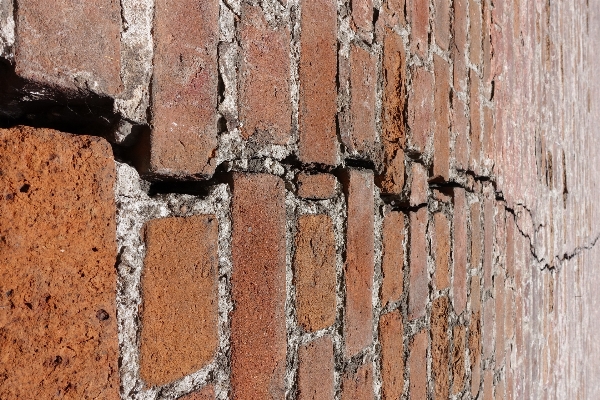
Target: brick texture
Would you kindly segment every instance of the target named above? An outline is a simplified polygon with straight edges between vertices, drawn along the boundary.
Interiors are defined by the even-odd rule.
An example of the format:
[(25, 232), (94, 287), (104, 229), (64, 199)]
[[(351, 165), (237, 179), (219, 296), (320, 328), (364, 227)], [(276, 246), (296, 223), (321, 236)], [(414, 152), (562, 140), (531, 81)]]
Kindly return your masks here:
[(312, 174), (302, 173), (297, 176), (298, 192), (298, 196), (304, 198), (316, 200), (328, 199), (334, 197), (336, 194), (336, 188), (337, 180), (334, 175), (322, 173), (318, 174)]
[(404, 389), (404, 343), (403, 345), (404, 331), (402, 321), (402, 315), (398, 312), (392, 312), (383, 315), (380, 319), (379, 326), (379, 331), (381, 346), (381, 356), (382, 394), (383, 398), (396, 399), (401, 397)]
[(405, 217), (403, 213), (397, 212), (389, 212), (385, 217), (383, 223), (383, 244), (382, 271), (383, 279), (381, 293), (381, 300), (383, 305), (390, 303), (399, 301), (403, 293), (404, 259), (403, 243), (405, 239)]
[(427, 365), (428, 333), (427, 331), (421, 331), (414, 336), (410, 348), (410, 353), (408, 361), (409, 373), (409, 398), (427, 398), (428, 388)]
[(374, 399), (373, 376), (372, 365), (368, 363), (359, 367), (356, 372), (349, 371), (345, 373), (342, 384), (342, 394), (341, 398), (344, 400), (370, 400)]
[[(215, 216), (207, 215), (184, 218), (167, 218), (152, 220), (145, 226), (145, 241), (147, 249), (142, 280), (143, 302), (141, 316), (140, 375), (148, 386), (159, 386), (182, 377), (199, 369), (212, 360), (218, 344), (217, 319), (218, 312), (217, 291), (218, 259), (217, 250), (218, 228)], [(187, 248), (186, 255), (182, 257), (179, 250), (183, 247)], [(164, 327), (171, 327), (167, 335)]]
[(332, 340), (329, 336), (325, 336), (300, 347), (299, 352), (298, 391), (298, 399), (329, 399), (334, 397), (334, 361), (333, 344)]
[(118, 349), (115, 294), (116, 282), (114, 263), (116, 254), (113, 187), (115, 180), (115, 169), (110, 147), (104, 140), (87, 136), (75, 136), (50, 130), (19, 127), (12, 129), (0, 129), (0, 186), (4, 192), (0, 199), (0, 291), (3, 295), (0, 316), (0, 399), (67, 398), (119, 399)]
[(429, 294), (429, 278), (427, 268), (427, 239), (426, 235), (427, 227), (427, 211), (424, 207), (418, 211), (410, 214), (410, 287), (408, 310), (408, 315), (411, 320), (425, 315), (425, 309)]
[(203, 388), (197, 391), (191, 393), (187, 395), (180, 397), (179, 400), (211, 400), (215, 399), (215, 391), (214, 386), (210, 385)]

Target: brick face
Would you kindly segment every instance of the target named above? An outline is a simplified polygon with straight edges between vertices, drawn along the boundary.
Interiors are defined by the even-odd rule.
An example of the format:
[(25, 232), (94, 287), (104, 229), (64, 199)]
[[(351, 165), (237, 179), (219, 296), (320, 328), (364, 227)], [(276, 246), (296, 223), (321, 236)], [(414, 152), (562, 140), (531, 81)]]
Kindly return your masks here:
[(42, 84), (62, 88), (74, 92), (81, 90), (112, 96), (118, 95), (122, 89), (120, 74), (121, 61), (120, 52), (120, 39), (121, 11), (120, 2), (113, 0), (101, 0), (92, 4), (85, 2), (78, 3), (66, 0), (53, 0), (41, 2), (33, 0), (24, 0), (19, 2), (16, 12), (16, 35), (18, 39), (16, 45), (15, 70), (18, 75)]
[(466, 195), (464, 189), (457, 188), (454, 192), (453, 236), (453, 296), (454, 300), (453, 305), (456, 313), (460, 314), (466, 309), (467, 293), (467, 238), (466, 199)]
[(421, 331), (415, 335), (411, 344), (408, 363), (409, 367), (409, 377), (410, 381), (409, 388), (409, 398), (427, 398), (428, 389), (427, 384), (428, 380), (427, 375), (427, 359), (428, 337), (429, 336), (427, 331)]
[(404, 389), (404, 346), (403, 342), (404, 334), (401, 312), (396, 311), (385, 314), (380, 318), (379, 325), (379, 331), (381, 347), (381, 364), (382, 396), (386, 399), (397, 399), (401, 397)]
[(427, 239), (426, 235), (427, 227), (427, 208), (422, 208), (418, 211), (410, 214), (410, 288), (408, 310), (408, 315), (411, 320), (425, 315), (425, 309), (428, 298), (429, 292), (428, 288), (429, 280), (427, 268)]
[(239, 106), (241, 132), (244, 139), (249, 139), (258, 144), (264, 146), (271, 144), (285, 144), (289, 141), (291, 126), (290, 88), (288, 82), (290, 74), (289, 45), (290, 41), (290, 33), (288, 28), (284, 25), (273, 27), (268, 23), (260, 7), (242, 3), (242, 18), (239, 30), (241, 49), (241, 60), (239, 74), (240, 97)]
[[(411, 132), (409, 144), (423, 153), (432, 129), (432, 120), (434, 108), (434, 90), (433, 73), (422, 67), (418, 67), (413, 70), (413, 93), (409, 94), (408, 115), (408, 125)], [(416, 1), (418, 4), (423, 2)]]
[(403, 213), (391, 211), (385, 217), (383, 223), (383, 240), (382, 271), (383, 279), (381, 293), (381, 301), (383, 305), (393, 302), (399, 301), (403, 292), (404, 256), (403, 245), (405, 233), (405, 217)]
[(299, 197), (317, 200), (332, 198), (336, 195), (336, 185), (337, 181), (334, 175), (322, 173), (314, 174), (300, 173), (297, 178), (298, 190), (298, 195)]
[(19, 127), (8, 130), (0, 128), (0, 186), (3, 193), (0, 198), (0, 291), (2, 298), (0, 313), (0, 399), (50, 398), (54, 397), (119, 399), (118, 353), (115, 291), (116, 276), (114, 266), (116, 254), (114, 186), (115, 170), (110, 147), (104, 140), (87, 136), (76, 136), (45, 129)]
[(325, 336), (310, 343), (301, 346), (299, 350), (298, 394), (298, 398), (302, 400), (307, 399), (329, 399), (334, 397), (334, 361), (333, 344), (332, 340), (329, 336)]
[(335, 320), (336, 304), (335, 289), (336, 285), (335, 254), (335, 241), (331, 217), (324, 215), (303, 215), (298, 220), (296, 239), (296, 250), (294, 258), (297, 310), (298, 324), (308, 331), (314, 331), (325, 328), (333, 324)]
[(355, 170), (348, 170), (344, 178), (348, 212), (347, 251), (345, 267), (346, 299), (346, 308), (344, 329), (345, 337), (345, 355), (351, 356), (357, 353), (371, 343), (372, 336), (371, 322), (373, 317), (372, 302), (372, 285), (374, 270), (374, 193), (373, 174), (367, 171)]
[[(147, 249), (142, 280), (143, 303), (141, 315), (140, 376), (150, 386), (159, 386), (182, 377), (206, 365), (214, 356), (218, 343), (217, 320), (218, 311), (217, 290), (218, 261), (217, 248), (218, 230), (216, 218), (212, 215), (183, 218), (168, 218), (152, 220), (145, 226), (145, 240)], [(188, 248), (184, 257), (179, 253), (182, 247)], [(164, 331), (167, 326), (172, 327), (167, 336)]]
[(233, 226), (232, 239), (232, 295), (235, 306), (231, 318), (231, 378), (232, 394), (237, 398), (246, 399), (283, 397), (286, 350), (286, 331), (284, 307), (286, 295), (285, 282), (285, 191), (283, 182), (280, 178), (264, 174), (240, 174), (233, 175), (233, 190), (232, 213)]
[(429, 12), (429, 2), (418, 0), (407, 0), (407, 10), (409, 21), (411, 25), (411, 51), (417, 54), (419, 57), (424, 58), (428, 50)]
[(434, 397), (437, 399), (447, 399), (449, 396), (449, 376), (450, 350), (448, 333), (449, 317), (449, 301), (447, 297), (440, 297), (433, 301), (431, 317), (431, 342), (432, 364), (432, 373), (434, 381)]
[(342, 387), (342, 400), (370, 400), (374, 399), (373, 376), (372, 365), (371, 363), (367, 363), (359, 367), (357, 371), (353, 373), (350, 371), (346, 372), (343, 378)]
[(155, 5), (154, 34), (155, 45), (151, 111), (152, 121), (150, 164), (150, 172), (168, 175), (212, 175), (216, 166), (213, 160), (217, 145), (217, 90), (218, 78), (217, 59), (218, 21), (219, 8), (217, 3), (206, 1), (197, 2), (193, 1), (172, 2), (164, 0), (158, 0)]
[(337, 9), (335, 1), (329, 0), (311, 0), (302, 3), (301, 24), (300, 64), (299, 68), (300, 84), (299, 127), (300, 134), (299, 143), (299, 159), (305, 163), (319, 163), (332, 165), (337, 163), (336, 103), (337, 45)]
[(445, 182), (449, 180), (450, 156), (450, 115), (449, 111), (450, 87), (449, 64), (440, 57), (434, 54), (435, 93), (434, 95), (435, 115), (434, 151), (433, 170), (433, 178), (442, 178)]
[(433, 221), (434, 225), (433, 244), (432, 243), (433, 248), (435, 263), (434, 283), (437, 290), (442, 290), (450, 286), (450, 254), (451, 250), (450, 233), (450, 226), (448, 218), (444, 213), (435, 213)]

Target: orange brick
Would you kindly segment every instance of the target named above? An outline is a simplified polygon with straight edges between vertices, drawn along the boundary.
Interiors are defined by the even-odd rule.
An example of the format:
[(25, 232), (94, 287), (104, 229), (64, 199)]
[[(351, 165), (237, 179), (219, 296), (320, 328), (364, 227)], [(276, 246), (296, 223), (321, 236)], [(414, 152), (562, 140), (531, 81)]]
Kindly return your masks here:
[(451, 250), (450, 246), (451, 242), (450, 231), (450, 224), (447, 216), (443, 212), (434, 214), (434, 221), (433, 248), (435, 263), (434, 283), (437, 290), (442, 290), (450, 286), (450, 256)]
[(333, 342), (329, 336), (325, 336), (299, 347), (298, 399), (302, 400), (307, 399), (330, 399), (334, 398), (334, 363)]
[(115, 205), (114, 200), (115, 168), (111, 148), (105, 140), (88, 136), (76, 136), (45, 129), (19, 127), (6, 130), (0, 128), (0, 187), (3, 192), (0, 201), (0, 291), (3, 304), (0, 308), (0, 399), (45, 399), (58, 397), (119, 399), (118, 348), (116, 313), (116, 276), (114, 267), (116, 255)]
[(336, 306), (336, 274), (335, 239), (333, 229), (333, 223), (330, 217), (326, 215), (303, 215), (298, 218), (295, 243), (296, 247), (293, 263), (295, 275), (297, 311), (298, 323), (307, 331), (315, 331), (326, 328), (335, 322)]
[(410, 348), (410, 353), (408, 361), (409, 375), (409, 397), (416, 399), (423, 399), (427, 398), (428, 387), (427, 368), (428, 331), (421, 331), (414, 336)]
[(399, 301), (402, 295), (403, 289), (404, 243), (405, 229), (404, 214), (400, 212), (391, 211), (384, 217), (383, 228), (383, 240), (382, 271), (383, 279), (381, 293), (381, 301), (384, 306), (388, 303)]
[(284, 381), (287, 348), (285, 314), (286, 286), (286, 239), (285, 188), (282, 180), (276, 176), (263, 174), (236, 174), (233, 178), (232, 218), (233, 222), (232, 243), (232, 295), (235, 306), (231, 316), (231, 379), (232, 393), (236, 398), (251, 399), (274, 397), (283, 397), (285, 392)]
[(457, 314), (461, 314), (466, 308), (467, 294), (467, 229), (466, 210), (467, 204), (465, 191), (461, 188), (457, 188), (454, 192), (453, 236), (453, 303), (454, 309)]
[(357, 371), (353, 373), (349, 371), (344, 374), (342, 385), (342, 400), (373, 400), (374, 398), (373, 376), (372, 365), (371, 363), (367, 363), (359, 367)]
[(336, 195), (336, 186), (337, 180), (334, 175), (324, 173), (314, 174), (310, 174), (303, 172), (298, 174), (297, 178), (298, 190), (298, 196), (304, 198), (315, 200), (329, 199)]
[(213, 385), (208, 385), (199, 390), (188, 394), (179, 398), (179, 400), (211, 400), (215, 399), (215, 390)]
[(408, 316), (411, 320), (425, 315), (425, 309), (429, 293), (429, 280), (427, 268), (427, 239), (426, 235), (427, 229), (427, 209), (422, 207), (419, 211), (410, 213), (410, 279), (408, 312)]
[(453, 329), (453, 358), (451, 366), (452, 370), (452, 377), (451, 379), (453, 388), (452, 393), (455, 394), (461, 393), (464, 388), (465, 382), (465, 371), (466, 349), (466, 330), (464, 326), (460, 325), (455, 325)]
[(474, 312), (471, 316), (469, 329), (468, 344), (470, 357), (471, 373), (471, 393), (473, 397), (477, 396), (479, 392), (481, 377), (481, 346), (480, 342), (481, 338), (481, 316), (480, 312)]
[(434, 398), (439, 399), (447, 399), (449, 396), (449, 382), (450, 346), (448, 334), (449, 302), (447, 297), (443, 296), (433, 301), (431, 315), (431, 346), (432, 368), (432, 373), (434, 381)]
[(404, 346), (403, 344), (404, 332), (401, 313), (398, 310), (381, 316), (379, 324), (379, 331), (381, 347), (381, 366), (382, 394), (384, 399), (397, 399), (401, 397), (404, 387)]

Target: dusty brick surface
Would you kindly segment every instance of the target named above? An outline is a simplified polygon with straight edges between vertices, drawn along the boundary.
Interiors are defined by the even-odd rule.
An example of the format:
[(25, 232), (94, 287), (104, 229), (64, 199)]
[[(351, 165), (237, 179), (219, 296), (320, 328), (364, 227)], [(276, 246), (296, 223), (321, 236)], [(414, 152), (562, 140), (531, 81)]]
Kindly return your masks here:
[[(185, 218), (165, 218), (152, 220), (145, 225), (145, 243), (147, 248), (142, 279), (143, 302), (141, 316), (140, 363), (140, 376), (148, 386), (159, 386), (180, 378), (199, 369), (210, 362), (214, 356), (218, 343), (217, 321), (218, 311), (217, 291), (218, 261), (217, 249), (218, 229), (216, 218), (212, 214)], [(182, 247), (186, 247), (186, 252), (181, 252)]]
[[(411, 131), (409, 144), (421, 152), (423, 152), (425, 148), (433, 126), (432, 120), (434, 109), (434, 86), (433, 73), (427, 70), (423, 67), (418, 67), (413, 70), (412, 80), (413, 92), (409, 97), (408, 112), (408, 125)], [(423, 3), (419, 1), (413, 1), (417, 3)]]
[(212, 175), (217, 165), (212, 160), (216, 156), (217, 138), (217, 94), (218, 76), (217, 59), (218, 23), (219, 7), (217, 3), (206, 1), (197, 2), (191, 1), (172, 2), (165, 0), (157, 0), (154, 15), (154, 64), (152, 84), (152, 103), (151, 108), (152, 124), (150, 160), (149, 170), (153, 173), (168, 175)]
[(466, 197), (464, 189), (457, 188), (454, 192), (453, 235), (453, 303), (454, 309), (457, 314), (461, 314), (466, 307), (467, 297), (467, 220), (466, 216), (467, 210)]
[(335, 239), (333, 229), (333, 223), (330, 217), (326, 215), (304, 215), (299, 217), (297, 225), (297, 232), (295, 240), (296, 248), (293, 265), (295, 273), (297, 316), (299, 325), (308, 331), (316, 331), (327, 327), (335, 323), (336, 305), (335, 289), (336, 285), (335, 254)]
[(372, 285), (374, 270), (374, 185), (372, 172), (359, 170), (347, 170), (344, 179), (344, 183), (347, 199), (348, 216), (347, 245), (347, 251), (345, 267), (346, 295), (346, 309), (344, 329), (345, 339), (345, 355), (351, 356), (359, 352), (371, 342), (372, 334), (371, 322), (373, 317), (372, 302)]
[(290, 88), (288, 81), (290, 76), (289, 48), (290, 38), (289, 28), (283, 25), (274, 27), (268, 23), (260, 7), (242, 3), (242, 18), (239, 28), (241, 51), (241, 58), (239, 74), (239, 107), (241, 132), (243, 137), (263, 146), (270, 144), (286, 144), (289, 139), (291, 126)]
[(482, 9), (480, 1), (469, 1), (469, 31), (470, 41), (469, 52), (470, 60), (474, 65), (479, 65), (482, 57)]
[(374, 144), (376, 136), (375, 117), (376, 85), (376, 57), (358, 45), (353, 45), (350, 52), (350, 75), (351, 97), (350, 112), (352, 124), (350, 137), (345, 144), (351, 151), (359, 153), (361, 155), (371, 155), (374, 150)]
[(455, 0), (453, 3), (454, 16), (453, 27), (453, 34), (455, 43), (452, 47), (454, 89), (459, 90), (465, 88), (467, 84), (467, 68), (466, 64), (467, 46), (467, 35), (468, 27), (467, 22), (468, 4), (468, 0)]
[(370, 400), (374, 399), (373, 376), (372, 365), (371, 363), (367, 363), (359, 367), (357, 371), (353, 373), (349, 371), (344, 374), (342, 385), (342, 400)]
[(337, 46), (337, 10), (336, 3), (331, 0), (311, 0), (302, 3), (299, 77), (300, 82), (299, 129), (299, 159), (305, 163), (317, 163), (333, 165), (337, 162), (336, 102)]
[(213, 385), (209, 385), (197, 391), (191, 393), (187, 395), (180, 397), (179, 400), (211, 400), (215, 399), (215, 390)]
[(232, 295), (235, 306), (231, 318), (231, 378), (232, 394), (237, 398), (247, 399), (283, 397), (286, 353), (286, 331), (284, 306), (286, 297), (285, 278), (285, 194), (283, 181), (275, 176), (263, 174), (238, 174), (233, 175), (233, 185), (232, 218), (233, 222), (232, 243)]
[(404, 389), (404, 329), (400, 312), (396, 311), (382, 315), (379, 322), (379, 331), (381, 347), (381, 361), (382, 397), (388, 399), (397, 399), (401, 397)]
[(449, 73), (450, 65), (440, 57), (434, 54), (435, 93), (434, 97), (435, 122), (434, 143), (433, 177), (447, 181), (449, 180), (450, 172), (450, 113), (449, 107), (450, 95), (450, 78)]
[(409, 22), (411, 26), (411, 51), (417, 54), (419, 57), (424, 58), (429, 48), (428, 40), (429, 28), (429, 4), (430, 3), (418, 0), (407, 0), (407, 5), (406, 5)]
[(450, 222), (444, 213), (435, 213), (433, 220), (434, 227), (433, 242), (433, 253), (435, 260), (435, 269), (434, 278), (435, 288), (438, 290), (442, 290), (450, 286), (450, 279), (451, 243), (449, 240), (451, 236), (450, 233)]
[(336, 194), (336, 186), (337, 180), (334, 175), (323, 173), (316, 174), (300, 173), (297, 178), (298, 190), (298, 196), (304, 198), (316, 200), (327, 199), (334, 197)]
[(435, 16), (433, 22), (433, 31), (436, 43), (442, 50), (446, 51), (449, 49), (450, 41), (450, 23), (451, 17), (450, 0), (436, 0), (434, 3)]
[(428, 331), (421, 331), (414, 336), (410, 348), (410, 352), (408, 360), (409, 376), (409, 398), (427, 398), (428, 387), (427, 366), (427, 351), (429, 338)]
[(329, 399), (334, 397), (334, 356), (332, 339), (328, 335), (299, 347), (298, 398), (302, 400), (307, 399)]
[(470, 268), (480, 268), (482, 259), (482, 245), (483, 237), (482, 233), (481, 214), (481, 203), (475, 202), (470, 205), (470, 227), (471, 241), (470, 264)]
[(427, 209), (421, 208), (419, 211), (410, 213), (410, 275), (409, 279), (410, 283), (410, 287), (408, 309), (408, 315), (411, 320), (425, 315), (425, 309), (429, 294), (429, 278), (427, 268), (427, 254), (428, 254), (426, 233), (428, 224), (427, 219)]
[(0, 292), (3, 296), (0, 311), (0, 399), (72, 398), (119, 399), (118, 350), (115, 295), (116, 279), (114, 265), (116, 254), (113, 187), (115, 180), (115, 169), (110, 146), (104, 140), (87, 136), (75, 136), (50, 130), (19, 127), (11, 129), (0, 129), (0, 186), (3, 193), (0, 202)]
[(425, 204), (427, 202), (429, 185), (428, 184), (428, 173), (426, 167), (419, 163), (414, 163), (412, 167), (411, 172), (412, 177), (410, 189), (410, 205), (414, 207)]
[(90, 91), (103, 95), (112, 96), (118, 95), (122, 89), (120, 73), (121, 61), (120, 48), (121, 8), (119, 2), (114, 0), (103, 0), (93, 3), (58, 0), (44, 1), (24, 0), (19, 2), (16, 11), (16, 35), (18, 39), (16, 45), (15, 69), (18, 75), (42, 84), (75, 92), (79, 90)]
[(399, 301), (403, 293), (404, 259), (405, 221), (405, 216), (403, 213), (391, 211), (385, 217), (383, 223), (383, 240), (382, 271), (383, 279), (381, 291), (381, 301), (383, 305), (393, 302)]
[(433, 301), (432, 305), (431, 320), (431, 346), (432, 368), (432, 376), (434, 380), (434, 397), (441, 399), (448, 398), (450, 393), (449, 387), (450, 344), (448, 335), (449, 317), (449, 302), (448, 297), (440, 297)]
[(466, 331), (465, 327), (461, 325), (458, 325), (453, 327), (453, 352), (451, 368), (452, 378), (451, 377), (452, 387), (452, 394), (460, 393), (464, 388), (466, 377), (465, 358), (466, 340)]
[(363, 31), (368, 32), (372, 30), (373, 20), (373, 0), (356, 0), (351, 2), (352, 14), (352, 19), (356, 27)]

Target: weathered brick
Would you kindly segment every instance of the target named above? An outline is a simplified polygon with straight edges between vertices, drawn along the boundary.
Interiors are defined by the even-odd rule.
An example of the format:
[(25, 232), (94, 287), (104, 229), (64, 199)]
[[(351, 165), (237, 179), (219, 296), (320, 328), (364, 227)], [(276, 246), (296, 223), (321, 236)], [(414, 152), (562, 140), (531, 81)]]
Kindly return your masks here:
[(408, 124), (411, 133), (409, 144), (420, 152), (424, 152), (427, 141), (431, 133), (432, 126), (434, 98), (433, 73), (422, 67), (416, 67), (413, 72), (412, 83), (413, 93), (409, 96), (408, 111)]
[(484, 383), (483, 400), (492, 400), (494, 399), (493, 392), (493, 387), (494, 389), (493, 382), (493, 370), (489, 369), (487, 369), (484, 373)]
[(405, 171), (403, 151), (406, 139), (404, 114), (406, 94), (406, 55), (402, 38), (390, 29), (386, 27), (383, 48), (383, 77), (384, 83), (382, 109), (382, 137), (384, 157), (384, 174), (378, 179), (383, 194), (400, 194), (403, 188)]
[(400, 212), (390, 211), (385, 215), (383, 223), (382, 253), (382, 271), (383, 279), (381, 291), (381, 302), (384, 306), (388, 303), (399, 301), (403, 292), (404, 241), (405, 229), (404, 214)]
[(481, 220), (481, 203), (475, 202), (470, 205), (471, 246), (471, 251), (470, 264), (471, 268), (478, 268), (481, 266), (482, 254), (482, 244), (483, 236), (481, 231), (482, 227)]
[(507, 214), (506, 223), (506, 274), (509, 279), (515, 276), (514, 275), (516, 258), (515, 255), (516, 240), (518, 233), (516, 230), (516, 226), (513, 215)]
[(437, 290), (443, 290), (450, 286), (450, 261), (451, 246), (450, 223), (447, 216), (442, 212), (434, 214), (434, 226), (433, 243), (432, 243), (434, 255), (435, 263), (434, 283)]
[(258, 145), (265, 146), (270, 144), (285, 145), (290, 138), (291, 124), (290, 87), (289, 83), (290, 73), (290, 33), (287, 25), (283, 25), (274, 27), (268, 23), (260, 7), (242, 3), (242, 15), (239, 27), (241, 54), (239, 73), (239, 108), (241, 133), (244, 139), (249, 139)]
[(329, 199), (336, 195), (336, 188), (337, 180), (335, 176), (327, 173), (310, 174), (303, 172), (298, 174), (297, 178), (298, 188), (298, 196), (304, 198), (315, 200)]
[(356, 27), (363, 31), (368, 32), (372, 31), (373, 27), (373, 0), (354, 0), (351, 2), (352, 12), (352, 19)]
[[(141, 315), (140, 356), (140, 376), (148, 386), (159, 386), (178, 379), (203, 367), (214, 357), (218, 343), (217, 317), (218, 313), (217, 283), (218, 269), (218, 224), (214, 215), (200, 215), (186, 218), (165, 218), (152, 220), (146, 224), (144, 236), (147, 248), (142, 278), (142, 289), (143, 303)], [(183, 247), (186, 251), (180, 252)]]
[(481, 312), (472, 312), (469, 329), (468, 344), (470, 357), (471, 375), (471, 395), (476, 398), (479, 392), (481, 377), (481, 343), (480, 345), (481, 337)]
[(428, 331), (421, 331), (414, 336), (410, 348), (410, 352), (408, 360), (409, 376), (409, 398), (419, 399), (423, 399), (427, 398), (427, 389), (428, 385), (427, 370), (427, 359), (428, 337)]
[(494, 197), (493, 189), (491, 185), (487, 188), (484, 203), (484, 214), (483, 251), (484, 288), (487, 290), (492, 287), (492, 280), (494, 253), (494, 242), (495, 234), (494, 230), (495, 226), (495, 212), (494, 205), (495, 201)]
[(285, 320), (286, 278), (286, 239), (285, 190), (283, 181), (276, 176), (263, 174), (237, 174), (233, 175), (232, 219), (233, 223), (232, 242), (232, 295), (234, 306), (231, 317), (231, 378), (232, 394), (237, 398), (248, 399), (284, 397), (284, 381), (286, 358), (286, 325)]
[(472, 314), (480, 313), (481, 309), (481, 289), (480, 280), (479, 276), (476, 275), (471, 278), (470, 287), (470, 293), (469, 297), (471, 308)]
[(434, 8), (435, 16), (433, 22), (433, 31), (436, 43), (442, 50), (446, 51), (449, 49), (450, 41), (450, 19), (451, 15), (450, 4), (450, 0), (434, 0)]
[(119, 399), (118, 348), (116, 316), (116, 277), (114, 265), (116, 256), (116, 238), (114, 193), (115, 169), (111, 149), (105, 140), (88, 136), (75, 136), (50, 130), (19, 127), (7, 130), (0, 128), (0, 187), (4, 193), (0, 200), (0, 289), (3, 304), (0, 311), (0, 399), (36, 399), (57, 397)]
[(496, 317), (495, 324), (496, 335), (495, 344), (495, 359), (496, 367), (501, 367), (504, 362), (505, 344), (504, 314), (505, 312), (505, 284), (503, 276), (496, 275), (494, 284), (495, 316)]
[(381, 347), (381, 365), (382, 395), (384, 399), (397, 399), (401, 397), (404, 389), (404, 346), (403, 342), (404, 336), (404, 331), (401, 313), (398, 310), (382, 315), (379, 322), (379, 332)]
[(452, 394), (456, 394), (461, 393), (464, 388), (466, 378), (465, 374), (466, 346), (466, 328), (462, 325), (455, 325), (453, 329), (453, 355), (451, 367), (452, 371)]
[(157, 0), (154, 15), (154, 62), (152, 86), (152, 102), (151, 106), (152, 124), (150, 160), (149, 172), (167, 175), (212, 175), (216, 166), (215, 160), (217, 143), (217, 98), (218, 88), (217, 45), (219, 33), (218, 24), (219, 5), (208, 1), (195, 2), (190, 0), (177, 2)]
[(483, 66), (483, 73), (484, 85), (486, 93), (486, 96), (489, 100), (491, 93), (491, 83), (493, 79), (493, 65), (494, 61), (493, 58), (494, 52), (492, 49), (492, 38), (491, 29), (492, 21), (491, 8), (489, 2), (485, 0), (482, 0), (483, 5), (482, 38)]
[(375, 125), (375, 119), (376, 81), (377, 77), (376, 70), (376, 57), (358, 45), (352, 45), (350, 55), (350, 76), (351, 96), (350, 113), (352, 123), (350, 137), (345, 139), (345, 143), (349, 150), (364, 156), (373, 154), (376, 136)]
[(409, 22), (411, 26), (411, 51), (423, 59), (426, 55), (428, 51), (429, 11), (429, 2), (420, 0), (407, 0), (407, 9)]
[(408, 311), (408, 318), (414, 319), (425, 315), (425, 308), (429, 293), (429, 278), (427, 268), (427, 239), (426, 235), (427, 229), (427, 208), (422, 208), (416, 212), (411, 212), (410, 217), (410, 285)]
[(428, 181), (428, 173), (426, 167), (419, 163), (412, 163), (411, 174), (412, 179), (411, 179), (410, 202), (411, 207), (422, 205), (427, 203), (428, 195), (428, 190), (429, 186)]
[(118, 95), (122, 89), (120, 73), (121, 63), (120, 50), (121, 8), (119, 2), (114, 0), (100, 0), (94, 3), (59, 0), (40, 1), (32, 0), (21, 0), (16, 8), (16, 27), (15, 72), (22, 77), (46, 85), (67, 90), (72, 92), (89, 91), (103, 95), (114, 96)]
[(373, 378), (372, 363), (366, 363), (358, 368), (358, 369), (354, 374), (350, 370), (344, 374), (342, 385), (342, 400), (373, 400), (374, 398)]
[(344, 328), (345, 340), (345, 356), (352, 356), (371, 343), (372, 335), (371, 325), (373, 316), (372, 303), (372, 285), (374, 270), (374, 192), (373, 175), (371, 171), (347, 170), (344, 176), (344, 186), (347, 198), (347, 226), (345, 275), (346, 291), (346, 308)]
[(325, 336), (308, 343), (300, 346), (298, 354), (299, 361), (298, 380), (298, 397), (300, 400), (309, 399), (329, 399), (334, 398), (334, 362), (333, 343), (331, 337)]
[(298, 218), (295, 242), (296, 248), (293, 263), (295, 275), (297, 311), (298, 323), (307, 331), (316, 331), (327, 327), (335, 323), (336, 305), (336, 271), (335, 240), (332, 219), (326, 215), (303, 215)]
[(402, 26), (406, 25), (405, 6), (405, 0), (384, 0), (382, 7), (383, 11), (382, 16), (387, 25), (390, 26), (402, 25)]
[(453, 236), (453, 304), (456, 314), (460, 314), (466, 309), (467, 293), (467, 225), (466, 212), (467, 203), (465, 190), (461, 188), (456, 188), (454, 192)]
[(469, 163), (469, 141), (468, 120), (466, 112), (466, 107), (463, 101), (455, 96), (453, 99), (453, 106), (451, 115), (452, 121), (452, 127), (455, 134), (454, 157), (455, 164), (454, 165), (457, 170), (467, 170)]
[(449, 181), (450, 155), (450, 112), (449, 108), (450, 94), (450, 85), (449, 66), (447, 62), (437, 55), (434, 55), (434, 69), (435, 81), (434, 110), (435, 122), (434, 145), (433, 172), (433, 178), (440, 178), (445, 181)]
[(470, 45), (469, 53), (471, 62), (476, 65), (481, 65), (482, 49), (482, 9), (479, 1), (469, 1), (469, 15), (470, 23), (469, 27)]
[(299, 77), (300, 89), (299, 104), (299, 137), (298, 150), (300, 162), (309, 163), (318, 163), (332, 165), (337, 164), (337, 133), (336, 129), (337, 95), (336, 83), (337, 65), (337, 5), (335, 1), (329, 0), (311, 0), (302, 2), (300, 52)]
[(448, 334), (449, 302), (448, 297), (442, 296), (433, 301), (431, 315), (431, 346), (432, 368), (432, 377), (434, 380), (434, 399), (447, 399), (450, 393), (449, 382), (450, 346)]
[(211, 400), (215, 399), (215, 392), (214, 385), (207, 385), (201, 389), (188, 394), (179, 398), (179, 400)]
[(454, 86), (455, 90), (465, 90), (467, 83), (467, 65), (466, 61), (467, 41), (467, 30), (468, 26), (467, 21), (467, 0), (453, 0), (454, 17), (453, 26), (455, 44), (452, 47), (452, 54), (454, 73)]
[(494, 128), (494, 112), (491, 108), (486, 106), (487, 107), (483, 107), (483, 123), (484, 123), (482, 143), (483, 148), (484, 156), (489, 159), (494, 159), (496, 155), (495, 146), (495, 137), (497, 133)]
[(482, 334), (483, 344), (483, 354), (486, 359), (492, 356), (494, 348), (494, 334), (495, 306), (493, 299), (489, 298), (484, 301), (482, 305), (483, 309), (483, 321), (482, 328), (483, 336)]
[(480, 80), (475, 71), (471, 70), (470, 73), (470, 102), (469, 106), (470, 114), (470, 137), (471, 141), (470, 154), (470, 168), (475, 172), (479, 171), (481, 152), (481, 117), (479, 93)]

